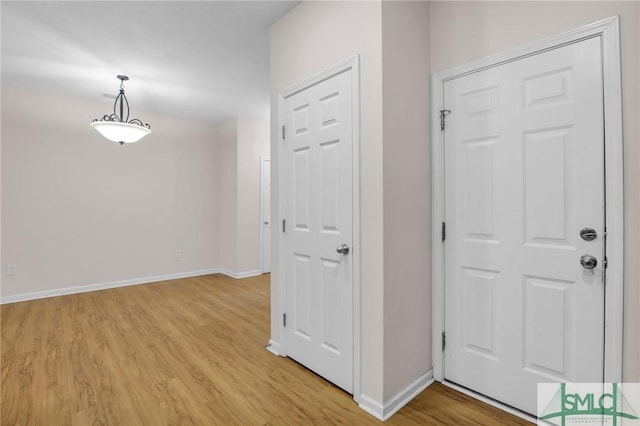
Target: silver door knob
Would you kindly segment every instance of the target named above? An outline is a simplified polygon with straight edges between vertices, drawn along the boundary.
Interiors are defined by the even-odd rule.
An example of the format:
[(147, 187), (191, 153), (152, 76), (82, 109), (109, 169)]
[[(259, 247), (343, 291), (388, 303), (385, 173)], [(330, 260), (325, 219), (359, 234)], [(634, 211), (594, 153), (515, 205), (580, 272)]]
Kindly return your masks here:
[(343, 244), (339, 246), (338, 246), (336, 250), (338, 254), (344, 254), (344, 255), (348, 254), (350, 249), (348, 245), (347, 244)]
[(588, 254), (586, 254), (580, 257), (580, 264), (586, 269), (594, 269), (597, 265), (597, 261), (596, 257), (593, 256)]

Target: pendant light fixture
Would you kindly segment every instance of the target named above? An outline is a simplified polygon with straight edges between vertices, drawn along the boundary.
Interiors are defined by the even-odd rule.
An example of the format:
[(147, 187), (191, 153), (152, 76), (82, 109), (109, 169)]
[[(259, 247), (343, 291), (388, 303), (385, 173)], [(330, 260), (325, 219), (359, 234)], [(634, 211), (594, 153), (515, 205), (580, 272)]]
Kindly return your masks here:
[(120, 90), (118, 95), (115, 100), (113, 113), (109, 115), (105, 115), (100, 119), (94, 119), (90, 125), (106, 138), (110, 140), (122, 144), (136, 142), (145, 136), (151, 133), (150, 125), (145, 123), (138, 119), (133, 119), (129, 120), (129, 104), (124, 92), (124, 82), (130, 79), (124, 75), (118, 75), (117, 77), (120, 81)]

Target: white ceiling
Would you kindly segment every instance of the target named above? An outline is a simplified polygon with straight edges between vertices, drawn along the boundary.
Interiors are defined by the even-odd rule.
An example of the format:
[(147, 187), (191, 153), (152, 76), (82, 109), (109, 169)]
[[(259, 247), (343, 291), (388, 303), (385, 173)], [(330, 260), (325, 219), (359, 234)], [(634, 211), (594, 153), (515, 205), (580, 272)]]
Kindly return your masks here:
[(2, 83), (12, 85), (54, 91), (106, 103), (104, 114), (111, 112), (113, 98), (117, 94), (119, 85), (116, 74), (124, 74), (130, 77), (125, 87), (131, 110), (131, 118), (138, 118), (136, 110), (143, 109), (210, 121), (236, 116), (267, 116), (269, 107), (269, 26), (298, 3), (294, 1), (161, 1), (157, 2), (141, 1), (116, 2), (112, 1), (47, 1), (41, 2), (19, 1), (1, 1), (1, 26)]

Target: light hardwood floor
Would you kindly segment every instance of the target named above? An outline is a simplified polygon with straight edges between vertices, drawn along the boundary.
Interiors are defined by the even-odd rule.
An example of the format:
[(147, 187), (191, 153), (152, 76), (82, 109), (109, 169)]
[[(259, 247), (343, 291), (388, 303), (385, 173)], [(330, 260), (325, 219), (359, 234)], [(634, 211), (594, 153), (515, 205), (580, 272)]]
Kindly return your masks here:
[[(357, 407), (352, 397), (289, 359), (275, 356), (263, 348), (269, 338), (269, 275), (235, 281), (222, 275), (205, 276), (11, 304), (1, 306), (1, 425), (228, 425), (333, 424), (364, 425), (381, 423)], [(388, 425), (498, 425), (531, 424), (436, 383), (387, 421)]]

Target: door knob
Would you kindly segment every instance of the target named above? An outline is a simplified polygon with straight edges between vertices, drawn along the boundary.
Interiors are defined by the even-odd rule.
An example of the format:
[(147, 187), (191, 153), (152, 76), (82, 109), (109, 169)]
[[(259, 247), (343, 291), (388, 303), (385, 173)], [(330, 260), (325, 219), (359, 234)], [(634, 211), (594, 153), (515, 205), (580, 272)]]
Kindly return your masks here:
[(350, 249), (348, 245), (347, 244), (343, 244), (339, 246), (338, 246), (336, 250), (338, 254), (344, 254), (344, 255), (348, 254)]
[(588, 254), (586, 254), (580, 257), (580, 264), (586, 269), (594, 269), (597, 265), (597, 261), (596, 257), (593, 256)]

